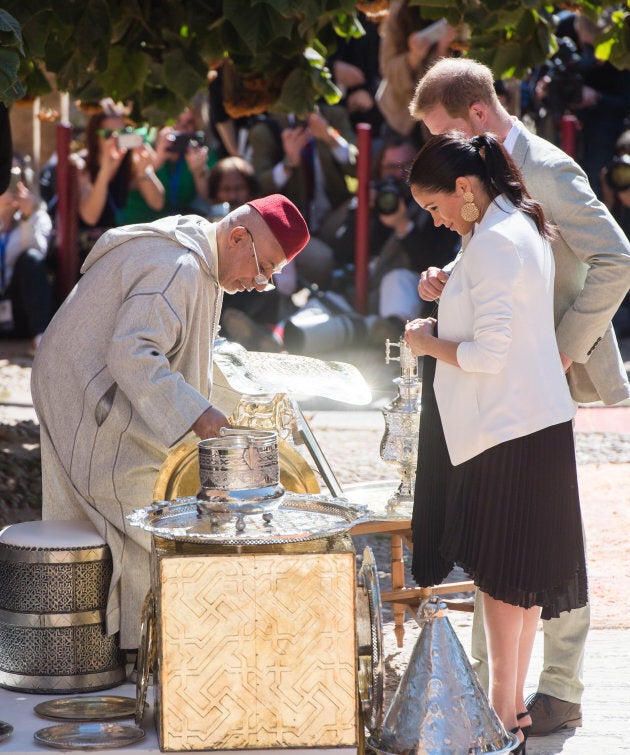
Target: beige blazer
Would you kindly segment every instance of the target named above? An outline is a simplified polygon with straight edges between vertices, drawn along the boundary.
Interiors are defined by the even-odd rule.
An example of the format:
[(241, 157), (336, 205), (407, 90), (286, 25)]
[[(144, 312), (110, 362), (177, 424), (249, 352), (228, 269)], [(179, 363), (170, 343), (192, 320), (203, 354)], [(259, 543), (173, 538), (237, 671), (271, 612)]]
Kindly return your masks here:
[(551, 143), (529, 132), (522, 123), (518, 123), (520, 132), (511, 155), (521, 170), (529, 193), (541, 203), (548, 220), (558, 227), (558, 237), (552, 244), (556, 269), (554, 293), (554, 311), (559, 351), (575, 361), (567, 373), (572, 396), (578, 402), (592, 402), (600, 400), (606, 404), (613, 404), (630, 397), (630, 387), (610, 321), (630, 287), (630, 245), (627, 238), (608, 210), (596, 197), (583, 171), (571, 158)]

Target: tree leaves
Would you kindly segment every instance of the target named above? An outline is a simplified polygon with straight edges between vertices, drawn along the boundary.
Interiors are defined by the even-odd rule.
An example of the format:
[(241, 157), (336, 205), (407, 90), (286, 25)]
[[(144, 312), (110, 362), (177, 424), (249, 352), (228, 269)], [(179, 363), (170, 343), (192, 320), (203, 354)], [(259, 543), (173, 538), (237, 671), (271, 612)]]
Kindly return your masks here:
[[(4, 0), (0, 15), (0, 100), (8, 104), (25, 95), (35, 96), (46, 90), (45, 70), (56, 74), (58, 86), (74, 96), (92, 100), (107, 96), (134, 103), (135, 110), (156, 125), (172, 117), (207, 83), (207, 69), (230, 59), (236, 72), (243, 77), (280, 78), (282, 89), (274, 108), (301, 113), (308, 112), (321, 96), (334, 103), (340, 95), (324, 62), (334, 50), (338, 39), (361, 34), (353, 0), (120, 0)], [(551, 23), (553, 7), (544, 0), (410, 0), (410, 4), (420, 6), (424, 18), (435, 19), (446, 16), (451, 24), (466, 24), (471, 34), (467, 54), (490, 65), (496, 77), (524, 76), (530, 69), (543, 63), (555, 46)], [(627, 9), (613, 10), (613, 28), (597, 40), (597, 55), (619, 67), (630, 67), (630, 27)], [(574, 0), (590, 18), (597, 18), (604, 7), (613, 7), (610, 0)]]

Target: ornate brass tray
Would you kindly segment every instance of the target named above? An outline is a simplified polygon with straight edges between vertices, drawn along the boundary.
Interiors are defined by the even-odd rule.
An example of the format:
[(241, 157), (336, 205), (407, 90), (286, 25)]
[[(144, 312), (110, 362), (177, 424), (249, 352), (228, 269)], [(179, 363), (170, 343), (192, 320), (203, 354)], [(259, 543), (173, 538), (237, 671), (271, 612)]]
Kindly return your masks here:
[(199, 544), (234, 545), (261, 545), (302, 542), (345, 533), (364, 514), (364, 507), (350, 505), (346, 500), (314, 495), (286, 494), (281, 505), (276, 509), (269, 520), (259, 515), (251, 515), (243, 517), (229, 516), (218, 522), (213, 517), (197, 513), (197, 497), (180, 498), (173, 501), (161, 501), (142, 509), (138, 509), (127, 517), (131, 524), (142, 528), (161, 538)]
[(117, 696), (79, 696), (53, 699), (37, 704), (33, 710), (39, 715), (46, 718), (79, 721), (98, 721), (130, 717), (134, 715), (136, 702), (133, 698)]
[(92, 722), (88, 723), (61, 724), (41, 729), (35, 732), (34, 738), (37, 742), (58, 749), (73, 749), (94, 750), (128, 746), (144, 738), (145, 734), (144, 730), (135, 726), (110, 723), (101, 723)]
[(12, 734), (13, 730), (13, 726), (6, 722), (0, 720), (0, 741), (1, 741), (7, 738)]

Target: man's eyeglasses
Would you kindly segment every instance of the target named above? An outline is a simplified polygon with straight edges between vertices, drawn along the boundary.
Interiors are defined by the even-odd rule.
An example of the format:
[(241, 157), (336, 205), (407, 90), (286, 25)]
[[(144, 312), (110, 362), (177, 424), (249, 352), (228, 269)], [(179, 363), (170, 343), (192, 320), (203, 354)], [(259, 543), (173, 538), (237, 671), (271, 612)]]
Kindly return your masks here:
[(250, 238), (254, 255), (256, 265), (258, 272), (253, 279), (255, 284), (259, 286), (265, 286), (264, 291), (274, 290), (275, 286), (270, 279), (263, 274), (260, 267), (254, 242), (253, 235), (246, 227), (245, 229)]

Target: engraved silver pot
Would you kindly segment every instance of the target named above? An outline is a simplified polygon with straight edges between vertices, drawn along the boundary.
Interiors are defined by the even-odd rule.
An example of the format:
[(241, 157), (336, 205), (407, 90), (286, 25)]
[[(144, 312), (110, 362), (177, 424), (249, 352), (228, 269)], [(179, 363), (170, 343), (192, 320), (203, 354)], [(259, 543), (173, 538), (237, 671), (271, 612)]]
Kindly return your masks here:
[(280, 481), (278, 438), (276, 431), (255, 430), (248, 428), (221, 428), (221, 437), (202, 440), (198, 444), (201, 489), (197, 495), (197, 507), (200, 514), (235, 513), (241, 515), (265, 513), (275, 510), (282, 502), (285, 490)]

